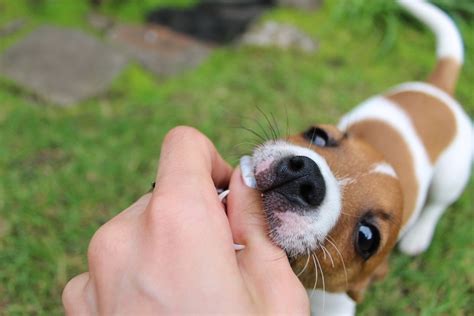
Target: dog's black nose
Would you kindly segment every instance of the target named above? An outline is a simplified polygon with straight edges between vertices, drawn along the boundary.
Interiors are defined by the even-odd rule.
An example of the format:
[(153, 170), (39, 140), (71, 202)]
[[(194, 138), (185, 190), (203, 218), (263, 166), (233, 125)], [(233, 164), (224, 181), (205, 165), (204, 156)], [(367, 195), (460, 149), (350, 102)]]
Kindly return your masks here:
[(272, 190), (281, 194), (286, 197), (289, 201), (303, 207), (316, 207), (320, 205), (324, 199), (326, 191), (326, 187), (324, 179), (318, 166), (312, 159), (304, 156), (290, 156), (283, 159), (277, 164), (275, 181), (270, 190)]

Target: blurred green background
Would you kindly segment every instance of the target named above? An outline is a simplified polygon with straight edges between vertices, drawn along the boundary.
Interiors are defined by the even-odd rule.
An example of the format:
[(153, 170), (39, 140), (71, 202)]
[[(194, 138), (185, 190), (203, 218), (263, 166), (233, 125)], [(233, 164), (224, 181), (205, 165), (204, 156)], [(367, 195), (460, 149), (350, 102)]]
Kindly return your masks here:
[[(273, 20), (293, 24), (320, 42), (319, 52), (312, 54), (268, 48), (241, 47), (233, 45), (220, 47), (198, 68), (167, 79), (158, 79), (136, 65), (129, 65), (106, 94), (71, 107), (61, 108), (46, 103), (5, 79), (0, 79), (0, 314), (10, 315), (37, 314), (53, 315), (62, 313), (60, 297), (65, 283), (73, 276), (87, 269), (86, 254), (88, 242), (96, 229), (148, 190), (154, 177), (162, 139), (168, 130), (179, 124), (192, 125), (207, 134), (226, 159), (235, 165), (242, 154), (249, 152), (256, 137), (241, 127), (257, 128), (265, 120), (257, 108), (274, 115), (283, 127), (288, 121), (291, 132), (297, 132), (316, 122), (335, 123), (341, 115), (366, 98), (403, 81), (424, 79), (433, 67), (435, 60), (434, 38), (429, 31), (403, 13), (390, 1), (354, 1), (327, 1), (320, 10), (313, 12), (278, 8), (267, 12), (261, 20)], [(440, 222), (431, 248), (419, 257), (409, 258), (395, 251), (391, 259), (391, 271), (386, 280), (372, 287), (359, 309), (360, 315), (474, 315), (474, 225), (473, 216), (474, 184), (472, 178), (461, 199), (454, 204)], [(92, 10), (89, 1), (21, 0), (0, 0), (0, 26), (18, 18), (25, 19), (26, 25), (20, 32), (0, 39), (0, 53), (39, 25), (48, 24), (78, 28), (94, 33), (84, 18)], [(457, 97), (472, 118), (474, 114), (473, 82), (474, 78), (474, 10), (471, 1), (445, 1), (437, 2), (455, 18), (465, 40), (466, 60), (457, 90)], [(140, 23), (148, 9), (168, 4), (192, 5), (192, 1), (177, 0), (116, 1), (110, 0), (98, 8), (99, 12), (124, 22)]]

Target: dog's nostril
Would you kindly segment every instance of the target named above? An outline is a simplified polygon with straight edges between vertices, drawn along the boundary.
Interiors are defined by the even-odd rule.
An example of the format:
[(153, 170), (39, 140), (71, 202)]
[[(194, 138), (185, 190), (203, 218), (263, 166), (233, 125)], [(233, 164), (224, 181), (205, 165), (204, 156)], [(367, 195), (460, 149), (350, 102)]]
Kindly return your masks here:
[(306, 195), (310, 194), (314, 187), (311, 183), (305, 183), (300, 186), (300, 191), (301, 195), (308, 196)]
[(296, 172), (297, 172), (303, 169), (305, 165), (304, 160), (299, 156), (293, 156), (289, 161), (289, 162), (288, 166), (291, 171)]
[(319, 189), (315, 187), (316, 186), (312, 183), (302, 183), (300, 187), (300, 195), (303, 201), (309, 205), (312, 206), (317, 206), (321, 203), (323, 198), (324, 198), (324, 190)]

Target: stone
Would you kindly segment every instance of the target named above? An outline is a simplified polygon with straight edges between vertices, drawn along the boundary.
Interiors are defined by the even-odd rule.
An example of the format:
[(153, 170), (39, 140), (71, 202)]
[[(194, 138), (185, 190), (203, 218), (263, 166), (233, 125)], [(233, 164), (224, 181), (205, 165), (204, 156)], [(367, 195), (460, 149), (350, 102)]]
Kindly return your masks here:
[(242, 36), (241, 43), (245, 45), (250, 45), (266, 47), (271, 46), (283, 49), (296, 49), (304, 52), (311, 53), (315, 52), (317, 49), (317, 44), (311, 38), (300, 31), (295, 27), (290, 25), (277, 23), (272, 21), (268, 21), (262, 25), (258, 25), (252, 28)]
[(183, 34), (175, 32), (166, 27), (150, 25), (146, 26), (132, 25), (118, 25), (110, 32), (109, 37), (112, 42), (124, 48), (130, 57), (135, 59), (146, 69), (158, 76), (165, 77), (191, 69), (197, 66), (208, 56), (212, 49), (210, 45), (205, 44)]
[(79, 30), (67, 29), (48, 26), (43, 26), (31, 33), (25, 38), (6, 50), (5, 54), (0, 57), (0, 74), (14, 81), (24, 88), (50, 102), (60, 105), (70, 105), (80, 101), (104, 93), (111, 82), (120, 72), (127, 63), (127, 59), (125, 55), (114, 48)]
[(277, 0), (277, 4), (280, 6), (287, 7), (295, 8), (305, 10), (313, 10), (318, 9), (322, 6), (323, 0)]
[(11, 21), (5, 25), (0, 27), (0, 38), (9, 36), (19, 31), (25, 26), (26, 22), (24, 19), (18, 19)]
[(272, 1), (268, 0), (202, 0), (192, 7), (183, 8), (171, 7), (160, 7), (156, 10), (152, 10), (147, 16), (148, 22), (169, 27), (175, 31), (183, 33), (203, 41), (224, 44), (231, 42), (238, 38), (266, 10), (272, 7)]
[(89, 25), (96, 30), (103, 33), (107, 32), (111, 29), (112, 29), (115, 24), (115, 20), (110, 17), (101, 14), (95, 11), (91, 11), (93, 12), (88, 13), (86, 17), (86, 19)]

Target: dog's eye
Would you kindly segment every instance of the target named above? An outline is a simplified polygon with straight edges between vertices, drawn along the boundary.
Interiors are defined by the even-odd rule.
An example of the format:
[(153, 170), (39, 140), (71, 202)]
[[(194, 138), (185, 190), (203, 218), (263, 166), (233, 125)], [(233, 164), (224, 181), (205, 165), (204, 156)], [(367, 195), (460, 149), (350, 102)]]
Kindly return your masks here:
[(359, 224), (358, 229), (356, 233), (356, 249), (359, 255), (365, 260), (369, 259), (378, 249), (380, 242), (380, 234), (378, 229), (373, 225), (364, 221)]
[(316, 127), (312, 127), (303, 133), (303, 137), (310, 142), (315, 145), (319, 147), (324, 147), (328, 145), (328, 141), (329, 139), (328, 135), (323, 129)]

